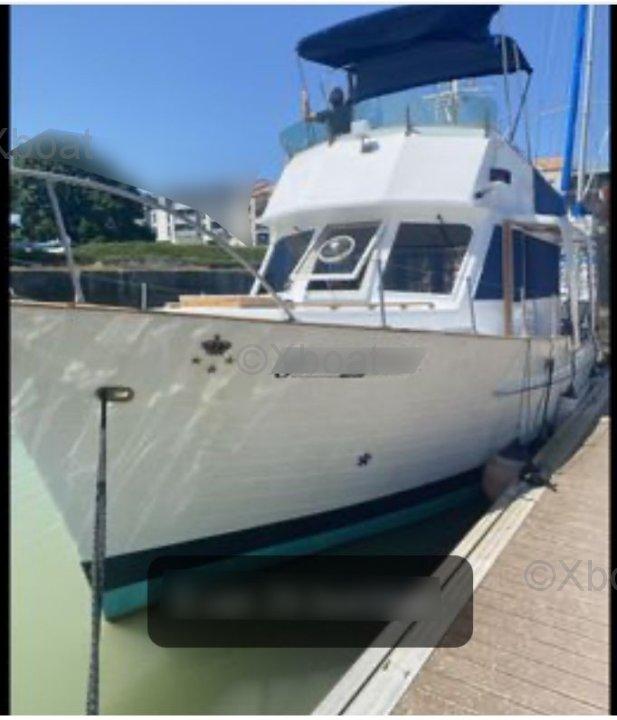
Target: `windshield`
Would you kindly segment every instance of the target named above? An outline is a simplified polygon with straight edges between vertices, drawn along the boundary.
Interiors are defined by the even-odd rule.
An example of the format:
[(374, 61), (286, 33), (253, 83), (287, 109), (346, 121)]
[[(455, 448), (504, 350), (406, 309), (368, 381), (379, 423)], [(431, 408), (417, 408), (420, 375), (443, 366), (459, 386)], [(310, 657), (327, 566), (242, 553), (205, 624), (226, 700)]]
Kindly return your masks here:
[[(427, 88), (416, 88), (366, 100), (353, 105), (352, 121), (365, 120), (370, 129), (399, 126), (404, 127), (409, 123), (414, 127), (449, 126), (484, 128), (495, 127), (497, 123), (497, 105), (486, 90), (474, 87), (463, 87), (454, 94), (447, 86), (434, 86), (434, 92), (427, 92)], [(285, 129), (280, 135), (280, 141), (288, 157), (292, 157), (297, 153), (328, 140), (328, 131), (325, 123), (299, 121)]]
[(364, 258), (375, 235), (379, 226), (377, 221), (350, 224), (334, 224), (326, 227), (319, 238), (315, 248), (314, 257), (308, 259), (306, 263), (315, 262), (312, 271), (312, 276), (333, 276), (337, 278), (354, 275), (358, 269), (359, 262)]
[(472, 232), (468, 225), (437, 222), (433, 224), (407, 222), (399, 226), (388, 260), (383, 277), (384, 290), (438, 294), (448, 294), (452, 291), (455, 280), (468, 247)]
[[(290, 275), (307, 249), (313, 235), (313, 229), (282, 237), (276, 242), (264, 274), (265, 278), (275, 291), (279, 292), (286, 289)], [(260, 292), (267, 292), (262, 286)]]

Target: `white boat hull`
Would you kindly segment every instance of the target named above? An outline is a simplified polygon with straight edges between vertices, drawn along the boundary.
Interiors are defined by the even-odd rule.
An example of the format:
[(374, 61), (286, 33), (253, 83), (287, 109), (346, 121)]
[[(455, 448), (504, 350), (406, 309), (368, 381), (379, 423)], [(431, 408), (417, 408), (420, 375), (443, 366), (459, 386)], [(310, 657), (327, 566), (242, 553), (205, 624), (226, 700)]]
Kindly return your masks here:
[[(108, 433), (108, 556), (112, 559), (253, 530), (253, 541), (267, 544), (271, 539), (259, 530), (415, 490), (482, 465), (493, 454), (518, 437), (531, 437), (540, 429), (547, 392), (546, 360), (552, 352), (555, 362), (547, 415), (552, 418), (559, 396), (573, 380), (567, 338), (521, 339), (434, 332), (302, 324), (86, 307), (17, 303), (12, 310), (12, 394), (14, 426), (47, 484), (85, 563), (91, 558), (94, 486), (98, 453), (99, 404), (94, 393), (102, 385), (129, 385), (136, 394), (131, 403), (110, 405)], [(277, 377), (271, 372), (282, 347), (369, 349), (386, 347), (417, 352), (422, 361), (408, 373), (354, 377)], [(594, 355), (589, 350), (578, 354), (577, 384), (585, 382)], [(221, 354), (207, 354), (200, 343), (217, 337), (232, 345)]]

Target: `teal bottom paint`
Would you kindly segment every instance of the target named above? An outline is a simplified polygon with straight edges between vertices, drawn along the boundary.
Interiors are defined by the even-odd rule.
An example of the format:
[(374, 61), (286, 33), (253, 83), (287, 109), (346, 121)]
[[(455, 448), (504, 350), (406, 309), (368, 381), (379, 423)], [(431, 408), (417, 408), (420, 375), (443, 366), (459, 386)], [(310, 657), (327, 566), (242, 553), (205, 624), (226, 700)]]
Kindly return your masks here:
[[(329, 531), (270, 546), (248, 553), (249, 556), (300, 556), (321, 553), (338, 548), (349, 543), (425, 520), (457, 505), (465, 503), (480, 495), (479, 485), (471, 485), (428, 501), (374, 518)], [(148, 603), (148, 584), (146, 580), (105, 592), (103, 602), (104, 616), (109, 620), (113, 620), (143, 608)]]

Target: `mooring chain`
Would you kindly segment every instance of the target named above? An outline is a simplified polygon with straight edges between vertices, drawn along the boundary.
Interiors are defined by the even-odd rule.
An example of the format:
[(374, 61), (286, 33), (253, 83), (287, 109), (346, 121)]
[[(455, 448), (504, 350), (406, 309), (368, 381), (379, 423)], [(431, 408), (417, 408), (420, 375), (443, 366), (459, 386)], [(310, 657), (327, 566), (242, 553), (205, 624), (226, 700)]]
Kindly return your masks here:
[(135, 396), (133, 390), (127, 387), (107, 386), (98, 389), (96, 394), (100, 402), (99, 449), (97, 473), (93, 530), (93, 549), (91, 567), (91, 632), (90, 655), (86, 704), (86, 715), (98, 715), (100, 708), (99, 696), (100, 676), (100, 641), (104, 586), (106, 550), (107, 490), (107, 402), (128, 402)]

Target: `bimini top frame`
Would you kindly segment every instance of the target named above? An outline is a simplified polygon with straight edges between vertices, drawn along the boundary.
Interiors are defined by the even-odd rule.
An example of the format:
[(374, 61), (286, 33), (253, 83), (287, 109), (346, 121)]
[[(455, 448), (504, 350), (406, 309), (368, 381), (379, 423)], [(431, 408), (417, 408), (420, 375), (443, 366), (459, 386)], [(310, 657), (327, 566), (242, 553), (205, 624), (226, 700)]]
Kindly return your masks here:
[(174, 216), (179, 216), (194, 229), (208, 236), (257, 280), (261, 283), (287, 317), (288, 321), (295, 322), (296, 318), (287, 304), (277, 293), (263, 275), (248, 262), (224, 239), (213, 233), (205, 232), (198, 221), (186, 216), (183, 211), (168, 207), (154, 198), (137, 194), (137, 193), (96, 180), (29, 168), (19, 168), (12, 165), (10, 169), (13, 175), (38, 179), (46, 183), (61, 241), (64, 247), (74, 289), (75, 303), (84, 303), (78, 269), (73, 260), (71, 242), (63, 221), (61, 210), (55, 190), (55, 185), (61, 183), (104, 192), (138, 203), (151, 209), (160, 209)]

